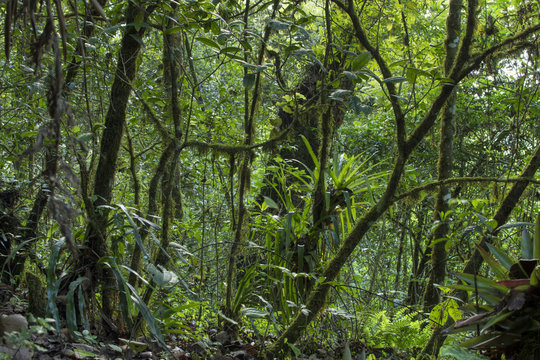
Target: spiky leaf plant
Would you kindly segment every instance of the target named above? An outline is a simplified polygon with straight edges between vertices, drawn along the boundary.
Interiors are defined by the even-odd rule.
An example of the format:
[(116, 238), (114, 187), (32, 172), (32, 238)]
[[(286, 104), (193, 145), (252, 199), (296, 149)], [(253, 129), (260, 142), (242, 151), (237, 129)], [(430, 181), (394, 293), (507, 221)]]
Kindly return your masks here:
[[(533, 339), (538, 339), (540, 328), (540, 261), (536, 249), (540, 249), (540, 213), (535, 226), (535, 236), (533, 241), (526, 229), (526, 225), (533, 225), (529, 223), (518, 223), (523, 229), (521, 238), (522, 254), (523, 259), (515, 260), (502, 249), (488, 244), (489, 252), (477, 245), (478, 249), (494, 275), (495, 279), (490, 279), (481, 276), (468, 274), (455, 274), (464, 284), (451, 286), (456, 289), (469, 291), (474, 294), (473, 302), (466, 304), (463, 308), (472, 312), (474, 315), (456, 322), (450, 333), (465, 332), (471, 332), (476, 335), (461, 344), (471, 349), (487, 351), (492, 357), (497, 358), (504, 354), (506, 359), (520, 358), (523, 347)], [(518, 226), (516, 224), (508, 224), (498, 229)], [(479, 303), (479, 298), (485, 301)]]

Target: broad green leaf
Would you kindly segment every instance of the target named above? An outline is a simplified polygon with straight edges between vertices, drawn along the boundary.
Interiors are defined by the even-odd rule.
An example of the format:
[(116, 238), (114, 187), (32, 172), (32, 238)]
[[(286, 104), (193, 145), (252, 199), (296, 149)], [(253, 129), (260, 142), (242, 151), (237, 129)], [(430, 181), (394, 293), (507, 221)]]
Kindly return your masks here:
[(167, 34), (173, 34), (183, 30), (185, 28), (181, 26), (175, 26), (177, 27), (172, 27), (165, 30), (164, 33)]
[(363, 104), (361, 100), (358, 96), (352, 96), (349, 100), (347, 104), (348, 108), (352, 110), (357, 115), (363, 114), (367, 116), (368, 115), (372, 112), (373, 108), (369, 106)]
[(486, 360), (489, 358), (479, 354), (474, 351), (468, 349), (457, 344), (447, 344), (449, 345), (444, 345), (441, 349), (440, 353), (440, 357), (451, 357), (457, 360)]
[(471, 348), (488, 340), (492, 340), (496, 335), (492, 334), (482, 334), (484, 335), (477, 336), (470, 339), (459, 344), (463, 347)]
[(531, 274), (530, 281), (530, 285), (534, 287), (540, 287), (540, 264), (538, 267), (537, 265)]
[(333, 91), (329, 96), (330, 99), (338, 101), (343, 101), (353, 92), (350, 90), (340, 89), (336, 89), (338, 90)]
[(132, 297), (131, 297), (135, 305), (138, 307), (139, 311), (148, 325), (148, 329), (163, 348), (168, 348), (164, 340), (161, 332), (158, 326), (155, 318), (139, 295), (137, 290), (130, 283), (126, 283), (127, 287), (131, 290)]
[(144, 23), (144, 18), (145, 12), (143, 11), (139, 11), (135, 17), (134, 22), (133, 24), (136, 31), (139, 31), (143, 25)]
[(496, 296), (501, 294), (505, 295), (510, 291), (507, 287), (498, 284), (494, 281), (490, 279), (477, 275), (475, 276), (471, 274), (460, 273), (454, 275), (464, 281), (470, 285), (475, 286), (475, 282), (479, 290), (480, 289)]
[(351, 67), (352, 71), (358, 71), (367, 65), (371, 58), (371, 54), (368, 52), (361, 52), (352, 62)]
[(211, 39), (203, 37), (197, 37), (196, 40), (206, 45), (216, 49), (220, 50), (220, 46), (216, 42)]
[(476, 289), (473, 285), (454, 284), (450, 284), (445, 287), (457, 290), (461, 290), (469, 292), (473, 294), (478, 290), (478, 295), (492, 306), (496, 305), (500, 303), (503, 297), (502, 295), (495, 295), (490, 292), (484, 290), (480, 288)]
[(230, 323), (234, 325), (239, 325), (237, 324), (239, 323), (234, 320), (226, 316), (220, 311), (217, 312), (217, 313), (219, 317), (223, 318), (225, 320)]
[(252, 88), (255, 82), (256, 78), (256, 74), (252, 73), (246, 73), (243, 77), (243, 86), (248, 90)]
[(276, 20), (270, 20), (268, 24), (271, 28), (277, 31), (283, 30), (287, 30), (288, 29), (290, 25), (287, 23)]
[(509, 316), (514, 314), (514, 312), (509, 311), (509, 312), (498, 314), (499, 315), (493, 317), (482, 327), (481, 332), (482, 333), (483, 333), (488, 329), (494, 325), (504, 320), (509, 317)]
[(70, 335), (77, 339), (75, 332), (78, 328), (77, 323), (77, 309), (75, 305), (75, 291), (80, 285), (84, 281), (88, 279), (84, 277), (79, 277), (77, 280), (70, 283), (67, 295), (66, 296), (66, 323), (68, 331)]
[(345, 345), (345, 346), (342, 359), (345, 360), (352, 360), (352, 356), (350, 348), (348, 342)]
[(253, 319), (260, 318), (265, 318), (270, 314), (266, 311), (255, 308), (249, 307), (251, 308), (243, 308), (241, 311), (242, 314), (249, 318), (255, 318)]
[(264, 201), (268, 207), (276, 209), (279, 209), (279, 207), (277, 203), (272, 199), (270, 197), (264, 196)]
[(514, 223), (509, 223), (502, 225), (496, 229), (498, 230), (497, 231), (505, 229), (516, 228), (516, 227), (523, 228), (530, 226), (532, 226), (535, 224), (528, 222), (512, 222)]
[(497, 221), (494, 219), (490, 219), (486, 221), (485, 224), (488, 228), (489, 231), (492, 232), (497, 228)]
[(511, 257), (504, 251), (500, 249), (489, 243), (485, 243), (489, 249), (491, 253), (501, 264), (505, 269), (510, 270), (510, 268), (513, 264), (517, 262), (517, 260)]
[(417, 68), (411, 67), (407, 67), (406, 74), (407, 79), (411, 82), (412, 82), (419, 76), (427, 77), (431, 77), (433, 75), (427, 71)]
[(533, 257), (533, 240), (530, 235), (526, 228), (523, 228), (522, 232), (521, 241), (521, 258), (524, 259), (532, 259)]
[(220, 52), (221, 54), (226, 53), (232, 53), (234, 54), (242, 50), (241, 48), (235, 47), (226, 47), (222, 49), (221, 50)]
[(75, 358), (99, 358), (100, 356), (100, 355), (86, 350), (74, 348), (76, 349), (73, 350), (76, 355), (77, 353), (77, 357)]
[(493, 256), (480, 246), (477, 244), (475, 244), (477, 249), (480, 253), (483, 258), (490, 267), (490, 268), (495, 274), (497, 279), (500, 280), (508, 279), (508, 270), (502, 265), (498, 262), (497, 262)]
[(47, 270), (47, 304), (49, 312), (52, 316), (55, 321), (55, 324), (57, 333), (60, 333), (60, 320), (58, 308), (56, 304), (56, 301), (61, 279), (56, 279), (56, 264), (57, 266), (60, 251), (65, 243), (64, 237), (53, 244)]
[(301, 353), (301, 350), (295, 346), (295, 345), (291, 343), (287, 343), (287, 344), (293, 352), (297, 358), (300, 357)]
[(387, 78), (383, 80), (382, 79), (382, 83), (399, 83), (404, 82), (409, 80), (405, 77), (396, 76), (396, 77)]

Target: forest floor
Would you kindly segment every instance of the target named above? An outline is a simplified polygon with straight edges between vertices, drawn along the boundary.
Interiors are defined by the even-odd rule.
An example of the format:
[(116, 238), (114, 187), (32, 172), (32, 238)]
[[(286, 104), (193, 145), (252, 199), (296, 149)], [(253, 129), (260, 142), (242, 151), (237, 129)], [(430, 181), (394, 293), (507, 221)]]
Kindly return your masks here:
[(140, 338), (136, 340), (102, 338), (87, 331), (78, 332), (76, 340), (64, 327), (59, 334), (54, 330), (54, 320), (24, 316), (26, 309), (25, 293), (11, 293), (9, 297), (1, 296), (3, 301), (0, 310), (0, 339), (0, 359), (29, 360), (33, 359), (46, 360), (77, 359), (124, 359), (128, 360), (151, 359), (173, 359), (177, 360), (192, 359), (214, 359), (218, 360), (233, 359), (280, 359), (284, 358), (309, 359), (371, 359), (365, 354), (374, 354), (375, 358), (408, 359), (410, 355), (396, 353), (393, 348), (379, 349), (369, 348), (358, 340), (329, 345), (312, 340), (287, 350), (293, 355), (284, 356), (277, 356), (267, 353), (267, 349), (276, 338), (270, 337), (263, 338), (247, 329), (241, 329), (236, 338), (232, 339), (226, 331), (218, 331), (216, 327), (202, 330), (196, 328), (195, 321), (191, 326), (195, 335), (185, 336), (170, 334), (164, 336), (165, 343), (161, 344), (150, 338)]

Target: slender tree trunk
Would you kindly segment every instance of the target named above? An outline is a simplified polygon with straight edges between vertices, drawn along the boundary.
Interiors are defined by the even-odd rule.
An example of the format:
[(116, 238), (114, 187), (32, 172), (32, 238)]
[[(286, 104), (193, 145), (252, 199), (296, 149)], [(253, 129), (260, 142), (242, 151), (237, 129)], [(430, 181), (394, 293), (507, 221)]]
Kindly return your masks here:
[[(231, 247), (231, 251), (227, 271), (227, 281), (225, 299), (225, 305), (228, 315), (235, 318), (239, 309), (233, 308), (233, 280), (236, 269), (238, 253), (240, 248), (240, 245), (244, 240), (249, 213), (245, 204), (245, 196), (249, 190), (251, 178), (251, 166), (253, 159), (253, 152), (247, 152), (242, 155), (242, 159), (239, 168), (239, 175), (238, 215), (234, 230), (234, 242)], [(255, 117), (260, 101), (262, 85), (262, 76), (260, 72), (256, 75), (254, 87), (250, 100), (250, 93), (248, 88), (245, 89), (244, 98), (244, 145), (253, 145), (255, 134)], [(271, 34), (271, 27), (267, 25), (265, 29), (258, 55), (257, 64), (262, 64), (266, 50), (266, 47)], [(250, 1), (248, 0), (246, 4), (244, 16), (244, 22), (247, 29), (248, 24), (250, 5)], [(274, 0), (271, 19), (275, 18), (280, 0)], [(244, 76), (248, 76), (248, 69), (244, 68)], [(247, 61), (247, 52), (244, 59)]]
[[(126, 11), (126, 26), (123, 36), (117, 62), (117, 67), (111, 91), (109, 107), (105, 120), (105, 125), (101, 139), (101, 146), (98, 165), (95, 178), (93, 193), (96, 199), (94, 203), (95, 213), (87, 231), (84, 245), (88, 250), (83, 252), (75, 269), (75, 273), (84, 274), (91, 280), (92, 290), (102, 284), (102, 306), (104, 317), (112, 318), (114, 286), (109, 278), (105, 276), (103, 267), (98, 265), (98, 260), (109, 253), (106, 238), (109, 210), (103, 206), (109, 205), (112, 198), (112, 192), (116, 171), (116, 164), (125, 125), (127, 103), (131, 92), (131, 84), (136, 75), (137, 60), (142, 46), (142, 40), (146, 27), (142, 26), (138, 29), (133, 25), (137, 14), (144, 12), (145, 20), (152, 10), (146, 10), (143, 6), (129, 0)], [(106, 332), (113, 332), (108, 322), (103, 320), (103, 325)]]
[[(431, 257), (431, 271), (424, 295), (423, 303), (425, 311), (430, 311), (439, 301), (439, 293), (434, 284), (442, 284), (446, 275), (446, 237), (449, 231), (448, 219), (442, 218), (450, 208), (448, 204), (451, 195), (450, 188), (446, 186), (441, 186), (437, 194), (433, 217), (435, 221), (440, 222), (433, 232), (432, 242), (433, 246)], [(438, 182), (452, 177), (453, 157), (453, 145), (455, 128), (457, 91), (455, 88), (447, 101), (442, 113), (439, 148), (438, 171)], [(463, 5), (463, 0), (451, 0), (449, 4), (449, 14), (447, 18), (447, 37), (445, 41), (446, 56), (445, 61), (445, 76), (449, 75), (456, 58), (461, 28), (461, 9)]]

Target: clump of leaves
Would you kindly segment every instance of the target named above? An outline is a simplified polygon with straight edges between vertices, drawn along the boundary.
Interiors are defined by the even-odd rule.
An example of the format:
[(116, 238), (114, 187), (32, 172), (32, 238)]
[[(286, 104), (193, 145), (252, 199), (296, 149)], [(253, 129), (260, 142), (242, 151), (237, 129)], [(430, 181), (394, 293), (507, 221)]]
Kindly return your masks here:
[(415, 314), (410, 314), (407, 308), (398, 311), (394, 316), (390, 318), (385, 310), (373, 313), (368, 317), (363, 327), (363, 335), (367, 346), (378, 348), (387, 348), (391, 347), (403, 351), (411, 350), (425, 345), (430, 336), (431, 330), (425, 326), (425, 320), (419, 320), (415, 319)]
[(471, 311), (473, 315), (465, 319), (457, 321), (450, 333), (469, 331), (477, 334), (460, 345), (477, 350), (488, 350), (492, 353), (511, 355), (516, 351), (516, 345), (522, 345), (531, 339), (536, 339), (540, 326), (540, 280), (540, 215), (536, 223), (534, 242), (526, 229), (526, 225), (533, 225), (526, 223), (511, 224), (502, 226), (497, 230), (518, 226), (523, 227), (521, 239), (522, 259), (516, 261), (502, 249), (487, 243), (488, 251), (481, 247), (477, 246), (487, 264), (495, 276), (495, 280), (477, 275), (463, 274), (455, 275), (466, 284), (451, 286), (456, 289), (469, 291), (484, 301), (480, 304), (476, 299), (473, 303), (466, 304), (463, 308)]

